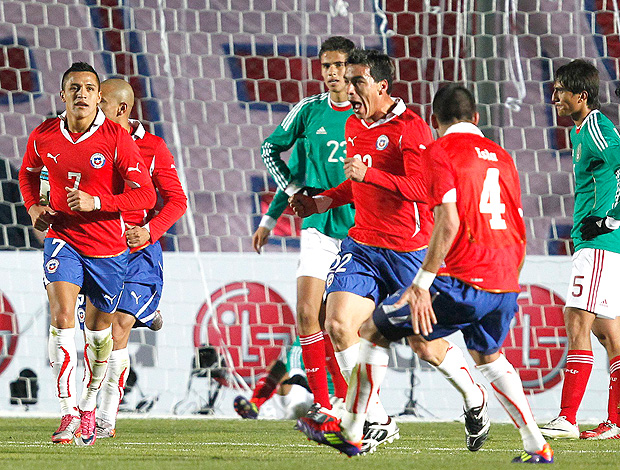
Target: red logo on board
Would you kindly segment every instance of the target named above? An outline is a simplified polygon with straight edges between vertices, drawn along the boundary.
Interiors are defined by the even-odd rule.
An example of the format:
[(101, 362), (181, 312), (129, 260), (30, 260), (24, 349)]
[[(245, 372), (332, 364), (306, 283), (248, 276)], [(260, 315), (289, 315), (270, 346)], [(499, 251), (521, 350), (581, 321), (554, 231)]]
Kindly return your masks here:
[(568, 344), (563, 317), (564, 300), (553, 291), (541, 285), (521, 285), (521, 292), (518, 299), (519, 310), (514, 319), (509, 334), (504, 343), (502, 351), (518, 372), (526, 392), (539, 393), (551, 389), (561, 381), (568, 351)]
[(17, 345), (19, 332), (18, 327), (17, 318), (12, 307), (7, 298), (1, 291), (0, 294), (0, 374), (8, 367), (14, 355)]
[(209, 345), (216, 347), (220, 354), (224, 354), (224, 344), (230, 355), (230, 359), (237, 373), (244, 377), (249, 377), (263, 373), (271, 362), (279, 357), (284, 347), (293, 343), (295, 336), (295, 317), (287, 302), (275, 291), (262, 283), (242, 281), (228, 284), (211, 294), (211, 310), (207, 302), (202, 305), (198, 313), (194, 330), (194, 347)]

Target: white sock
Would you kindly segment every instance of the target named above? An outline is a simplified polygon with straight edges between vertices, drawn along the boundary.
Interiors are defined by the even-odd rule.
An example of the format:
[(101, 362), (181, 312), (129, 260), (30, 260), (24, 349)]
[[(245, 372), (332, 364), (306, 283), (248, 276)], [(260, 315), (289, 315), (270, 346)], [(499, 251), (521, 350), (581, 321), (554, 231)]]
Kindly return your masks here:
[[(359, 363), (355, 367), (349, 383), (346, 402), (347, 412), (343, 417), (342, 424), (345, 437), (354, 442), (360, 441), (363, 436), (363, 426), (368, 413), (369, 421), (385, 424), (389, 418), (381, 405), (377, 400), (378, 391), (386, 373), (389, 360), (389, 350), (373, 344), (366, 340), (360, 339)], [(375, 421), (376, 413), (371, 420), (369, 411), (378, 407), (383, 411), (384, 417), (378, 417), (379, 421)]]
[(105, 379), (100, 392), (101, 396), (100, 404), (97, 410), (97, 416), (110, 424), (114, 429), (120, 403), (124, 395), (124, 388), (130, 367), (130, 356), (127, 348), (117, 350), (113, 350), (110, 355)]
[(353, 368), (356, 366), (358, 359), (360, 347), (360, 343), (359, 342), (342, 351), (336, 351), (335, 356), (344, 379), (349, 382)]
[(55, 381), (54, 390), (56, 396), (59, 400), (61, 411), (61, 415), (72, 414), (79, 417), (77, 407), (76, 390), (75, 371), (77, 363), (77, 352), (75, 342), (75, 328), (67, 328), (61, 329), (50, 325), (48, 343), (48, 351), (50, 364), (52, 368)]
[(498, 359), (491, 363), (477, 366), (477, 368), (491, 384), (498, 399), (511, 418), (517, 428), (519, 429), (525, 450), (529, 452), (533, 452), (540, 451), (546, 442), (534, 420), (531, 410), (524, 393), (522, 383), (518, 374), (514, 368), (507, 360), (503, 354)]
[(104, 330), (92, 331), (85, 327), (85, 370), (82, 394), (79, 407), (81, 411), (93, 411), (96, 407), (96, 403), (97, 393), (101, 385), (105, 375), (109, 359), (113, 345), (112, 330), (111, 325)]
[(436, 367), (453, 386), (460, 392), (463, 397), (466, 410), (481, 406), (484, 400), (482, 391), (472, 378), (466, 361), (460, 348), (453, 343), (448, 341), (449, 345), (446, 355), (442, 363)]

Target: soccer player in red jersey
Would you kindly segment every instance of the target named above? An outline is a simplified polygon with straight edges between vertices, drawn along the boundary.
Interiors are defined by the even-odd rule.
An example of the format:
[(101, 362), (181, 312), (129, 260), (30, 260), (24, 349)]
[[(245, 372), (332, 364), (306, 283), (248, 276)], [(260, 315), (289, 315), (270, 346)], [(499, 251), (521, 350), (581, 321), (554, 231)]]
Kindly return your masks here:
[(144, 167), (137, 166), (137, 170), (149, 174), (163, 201), (163, 205), (149, 211), (142, 210), (122, 213), (123, 219), (128, 227), (125, 235), (130, 250), (125, 286), (112, 325), (113, 348), (101, 394), (101, 400), (96, 419), (98, 437), (114, 437), (116, 419), (120, 402), (123, 398), (125, 382), (130, 368), (130, 357), (127, 347), (131, 330), (136, 323), (158, 331), (162, 325), (162, 319), (158, 307), (163, 286), (162, 251), (159, 239), (186, 212), (187, 200), (178, 177), (173, 157), (163, 139), (146, 131), (139, 121), (129, 119), (134, 103), (134, 93), (130, 84), (120, 79), (109, 79), (101, 83), (101, 101), (99, 106), (108, 119), (122, 126), (131, 136), (137, 145), (144, 160)]
[[(420, 154), (433, 140), (430, 128), (419, 116), (407, 109), (403, 101), (390, 95), (393, 77), (393, 65), (388, 56), (377, 52), (356, 50), (349, 55), (345, 78), (348, 84), (348, 95), (355, 114), (346, 122), (347, 158), (344, 164), (347, 181), (312, 198), (295, 194), (291, 199), (291, 205), (298, 215), (303, 216), (353, 202), (356, 209), (355, 224), (344, 241), (336, 261), (332, 266), (326, 282), (327, 288), (326, 327), (331, 337), (342, 373), (348, 381), (357, 361), (360, 344), (357, 330), (371, 315), (376, 306), (392, 292), (410, 284), (422, 262), (432, 228), (432, 216), (426, 204), (419, 204), (426, 196), (420, 165)], [(472, 379), (460, 349), (442, 339), (426, 344), (418, 342), (416, 352), (439, 369), (464, 396), (466, 409), (480, 408), (482, 415), (486, 416), (485, 394)], [(370, 452), (383, 442), (390, 442), (399, 436), (398, 428), (374, 396), (368, 412), (369, 428), (363, 439), (362, 452)], [(302, 431), (311, 436), (316, 423), (326, 421), (324, 416), (303, 418), (298, 421)], [(446, 361), (435, 360), (440, 355), (445, 355)]]
[[(63, 75), (60, 96), (66, 104), (66, 111), (58, 117), (46, 120), (30, 134), (19, 177), (21, 193), (35, 229), (43, 230), (49, 229), (44, 244), (44, 282), (49, 299), (51, 318), (49, 345), (50, 360), (56, 380), (55, 389), (61, 405), (62, 416), (60, 428), (52, 435), (52, 442), (70, 442), (75, 438), (77, 445), (91, 445), (96, 441), (95, 412), (97, 393), (105, 374), (112, 346), (111, 322), (119, 302), (127, 265), (128, 250), (120, 211), (150, 209), (155, 204), (156, 196), (149, 174), (132, 170), (145, 165), (138, 148), (124, 128), (106, 119), (97, 106), (100, 100), (100, 85), (98, 75), (90, 65), (80, 62), (72, 65)], [(76, 362), (76, 349), (74, 340), (75, 306), (80, 289), (88, 298), (85, 322), (85, 372), (82, 394), (78, 408), (73, 385)], [(39, 203), (39, 175), (43, 166), (47, 166), (50, 186), (50, 205), (45, 207)], [(131, 191), (124, 191), (125, 183), (131, 186)]]
[[(429, 205), (434, 209), (435, 223), (424, 261), (411, 286), (392, 295), (374, 311), (372, 320), (367, 321), (361, 329), (362, 343), (359, 362), (355, 369), (346, 400), (347, 410), (341, 422), (317, 437), (336, 443), (335, 447), (353, 456), (358, 450), (355, 444), (362, 434), (366, 403), (382, 382), (388, 360), (389, 342), (421, 334), (426, 341), (441, 338), (461, 329), (468, 348), (479, 370), (491, 384), (499, 400), (519, 430), (526, 450), (512, 461), (518, 463), (553, 463), (553, 453), (535, 423), (518, 374), (513, 367), (499, 351), (518, 307), (516, 302), (519, 291), (518, 275), (525, 256), (525, 235), (518, 174), (511, 156), (498, 145), (484, 137), (476, 125), (479, 119), (472, 93), (459, 85), (450, 85), (439, 90), (433, 101), (433, 124), (440, 138), (426, 150), (423, 161), (424, 179), (427, 188)], [(465, 420), (476, 421), (477, 417), (466, 413)]]

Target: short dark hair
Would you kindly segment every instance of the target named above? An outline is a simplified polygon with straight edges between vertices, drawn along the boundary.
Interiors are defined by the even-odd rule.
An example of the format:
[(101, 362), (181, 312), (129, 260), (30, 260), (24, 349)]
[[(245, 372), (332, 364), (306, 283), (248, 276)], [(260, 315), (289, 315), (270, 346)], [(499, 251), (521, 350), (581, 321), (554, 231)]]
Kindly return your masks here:
[(590, 109), (600, 109), (599, 88), (599, 72), (595, 66), (582, 59), (577, 59), (558, 68), (555, 74), (555, 81), (560, 83), (563, 87), (576, 95), (584, 91), (587, 92), (587, 104)]
[(344, 53), (349, 55), (351, 51), (355, 49), (355, 44), (350, 40), (344, 37), (340, 36), (332, 36), (322, 43), (319, 53), (319, 59), (324, 52), (328, 52), (335, 51)]
[(466, 88), (457, 84), (450, 84), (439, 89), (433, 98), (432, 109), (438, 121), (443, 124), (447, 124), (456, 121), (472, 121), (476, 112), (476, 104), (473, 94)]
[(370, 74), (376, 83), (386, 79), (388, 83), (387, 93), (391, 93), (394, 79), (395, 68), (392, 60), (388, 55), (376, 50), (369, 50), (355, 49), (349, 54), (347, 62), (350, 65), (361, 65), (369, 67)]
[(64, 73), (62, 77), (61, 84), (61, 90), (63, 90), (69, 74), (73, 72), (89, 72), (94, 74), (96, 78), (97, 84), (99, 87), (100, 83), (99, 76), (95, 70), (90, 64), (83, 62), (74, 62)]

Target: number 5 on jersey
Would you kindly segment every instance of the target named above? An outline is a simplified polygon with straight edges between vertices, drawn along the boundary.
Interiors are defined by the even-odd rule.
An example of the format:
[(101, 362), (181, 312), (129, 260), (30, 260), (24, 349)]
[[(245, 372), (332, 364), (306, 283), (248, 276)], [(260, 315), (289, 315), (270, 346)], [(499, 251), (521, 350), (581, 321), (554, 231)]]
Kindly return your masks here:
[(505, 212), (505, 204), (502, 203), (500, 197), (499, 169), (495, 168), (489, 168), (486, 174), (480, 199), (479, 209), (481, 214), (491, 214), (490, 223), (491, 230), (503, 230), (507, 228), (506, 221), (501, 217)]

